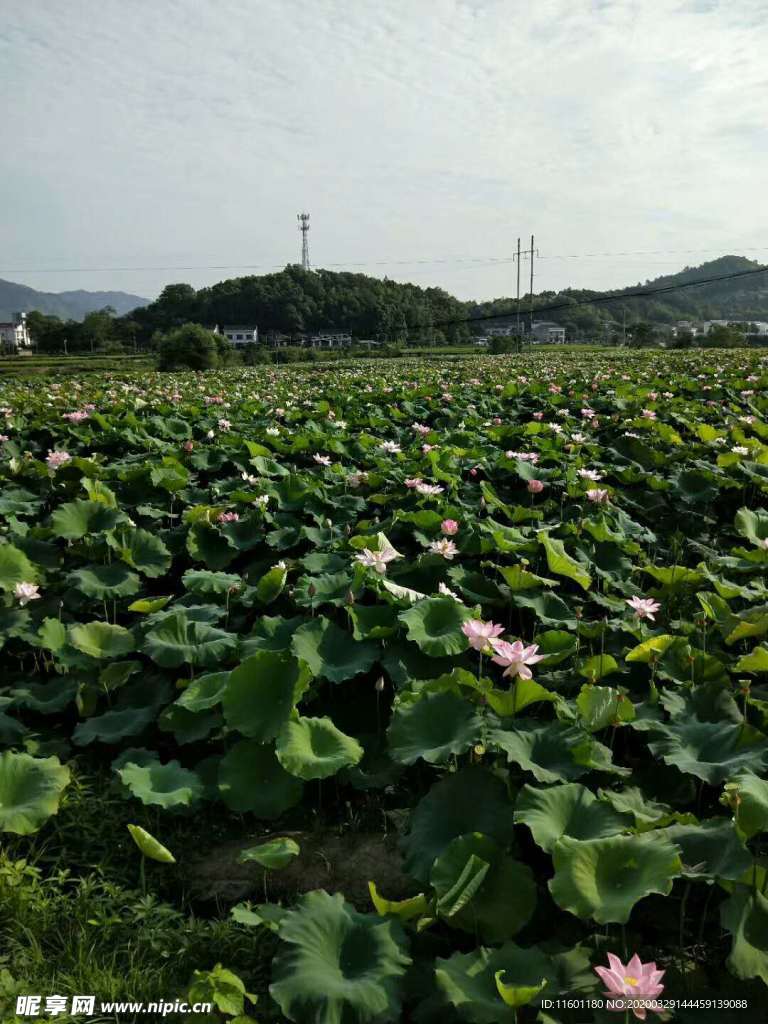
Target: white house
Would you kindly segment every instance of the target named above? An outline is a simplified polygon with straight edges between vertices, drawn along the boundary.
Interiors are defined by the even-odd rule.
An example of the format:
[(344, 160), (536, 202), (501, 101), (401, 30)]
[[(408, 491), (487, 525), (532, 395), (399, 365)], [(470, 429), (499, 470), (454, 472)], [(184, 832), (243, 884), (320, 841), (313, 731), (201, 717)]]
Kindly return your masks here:
[(0, 348), (7, 353), (29, 351), (32, 345), (32, 341), (28, 331), (25, 312), (19, 312), (14, 314), (13, 320), (6, 322), (0, 322)]
[(566, 336), (565, 328), (554, 322), (542, 321), (534, 321), (532, 328), (532, 339), (535, 343), (556, 344), (565, 344)]
[(235, 347), (240, 347), (251, 344), (258, 344), (258, 328), (255, 326), (244, 326), (240, 325), (219, 327), (217, 324), (214, 328), (214, 333), (221, 334)]
[(325, 348), (330, 349), (348, 347), (352, 345), (352, 337), (351, 332), (345, 331), (329, 331), (325, 330), (303, 335), (301, 345), (314, 348)]

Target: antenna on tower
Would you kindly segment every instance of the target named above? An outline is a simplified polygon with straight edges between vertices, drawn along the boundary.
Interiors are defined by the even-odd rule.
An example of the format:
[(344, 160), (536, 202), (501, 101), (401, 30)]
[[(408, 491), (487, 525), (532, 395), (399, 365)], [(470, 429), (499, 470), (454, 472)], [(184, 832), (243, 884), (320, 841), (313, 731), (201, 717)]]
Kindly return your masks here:
[(302, 256), (301, 263), (304, 270), (310, 270), (308, 238), (310, 216), (308, 212), (297, 213), (297, 219), (302, 236)]

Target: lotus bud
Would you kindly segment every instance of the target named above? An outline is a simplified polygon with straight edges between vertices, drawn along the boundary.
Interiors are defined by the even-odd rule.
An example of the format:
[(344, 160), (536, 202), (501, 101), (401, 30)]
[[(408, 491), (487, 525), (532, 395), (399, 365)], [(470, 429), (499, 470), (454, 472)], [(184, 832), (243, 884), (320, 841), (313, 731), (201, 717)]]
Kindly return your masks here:
[(377, 680), (375, 684), (375, 689), (377, 693), (381, 693), (385, 688), (385, 681), (383, 676), (380, 676)]
[(316, 588), (314, 584), (310, 582), (307, 589), (308, 596), (313, 599), (317, 592)]
[(355, 596), (351, 590), (347, 592), (345, 599), (345, 603), (348, 607), (354, 605), (355, 601)]

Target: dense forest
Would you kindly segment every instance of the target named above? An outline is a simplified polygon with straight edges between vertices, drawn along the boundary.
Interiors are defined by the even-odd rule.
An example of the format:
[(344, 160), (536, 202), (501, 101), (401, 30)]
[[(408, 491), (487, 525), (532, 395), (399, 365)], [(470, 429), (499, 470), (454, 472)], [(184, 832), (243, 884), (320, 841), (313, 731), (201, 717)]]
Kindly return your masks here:
[[(81, 324), (31, 312), (28, 319), (35, 342), (46, 351), (65, 351), (146, 348), (170, 329), (191, 321), (209, 327), (228, 324), (256, 325), (264, 341), (272, 335), (294, 338), (302, 333), (326, 329), (350, 330), (355, 338), (395, 343), (415, 341), (427, 344), (460, 343), (481, 331), (484, 317), (515, 317), (516, 301), (511, 297), (482, 302), (462, 302), (440, 288), (425, 288), (355, 273), (305, 270), (292, 264), (279, 273), (230, 279), (198, 290), (185, 283), (169, 284), (155, 301), (120, 318), (111, 309), (89, 314)], [(534, 316), (563, 324), (569, 337), (601, 341), (615, 337), (620, 323), (636, 334), (647, 325), (670, 324), (683, 319), (768, 320), (768, 272), (714, 284), (694, 286), (698, 280), (759, 269), (761, 265), (743, 257), (727, 256), (678, 273), (612, 292), (570, 289), (538, 293), (533, 299)], [(652, 298), (630, 298), (626, 295), (639, 288), (659, 288), (695, 283), (689, 287)], [(531, 307), (529, 295), (522, 302), (526, 317)]]

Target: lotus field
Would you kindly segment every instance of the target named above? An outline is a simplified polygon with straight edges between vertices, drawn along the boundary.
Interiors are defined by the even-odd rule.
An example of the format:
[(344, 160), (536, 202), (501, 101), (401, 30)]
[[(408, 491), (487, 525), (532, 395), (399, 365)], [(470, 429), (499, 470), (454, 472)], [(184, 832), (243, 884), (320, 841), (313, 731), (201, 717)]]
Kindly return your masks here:
[(764, 1021), (768, 980), (768, 357), (753, 351), (682, 354), (590, 352), (383, 363), (325, 369), (257, 369), (0, 384), (0, 733), (0, 827), (8, 841), (33, 848), (51, 836), (79, 773), (99, 767), (123, 797), (124, 823), (114, 842), (132, 844), (140, 884), (180, 871), (196, 850), (172, 847), (164, 833), (178, 818), (226, 817), (251, 845), (244, 855), (264, 888), (302, 854), (298, 832), (338, 834), (362, 819), (389, 834), (405, 883), (393, 892), (374, 876), (366, 899), (320, 887), (222, 908), (254, 938), (268, 931), (275, 954), (255, 1018), (314, 1024), (399, 1021), (557, 1024), (626, 1019)]

